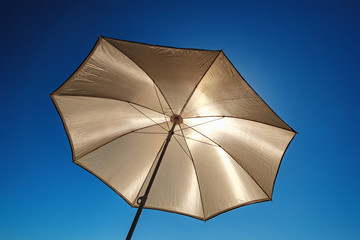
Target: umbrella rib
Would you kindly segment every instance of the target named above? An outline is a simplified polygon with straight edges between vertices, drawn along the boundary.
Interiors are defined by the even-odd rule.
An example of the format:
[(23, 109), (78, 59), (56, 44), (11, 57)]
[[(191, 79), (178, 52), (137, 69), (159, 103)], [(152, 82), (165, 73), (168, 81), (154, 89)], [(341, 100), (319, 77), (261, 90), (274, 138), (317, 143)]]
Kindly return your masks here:
[(233, 116), (219, 115), (212, 115), (208, 116), (204, 116), (188, 117), (186, 118), (185, 116), (183, 119), (199, 118), (215, 117), (228, 118), (232, 118), (244, 120), (258, 123), (266, 125), (277, 128), (288, 131), (293, 132), (297, 134), (297, 132), (291, 128), (289, 129), (288, 129), (271, 124), (256, 120), (245, 118)]
[(106, 41), (125, 56), (141, 69), (152, 81), (156, 86), (157, 87), (164, 98), (164, 99), (168, 105), (170, 110), (171, 110), (172, 114), (174, 114), (171, 107), (170, 106), (170, 105), (165, 96), (159, 87), (154, 80), (140, 65), (129, 56), (128, 55), (117, 48), (111, 43), (105, 39), (105, 41)]
[(168, 130), (170, 130), (170, 127), (167, 121), (166, 120), (166, 116), (162, 105), (157, 91), (155, 84), (153, 84), (156, 94), (157, 98), (158, 98), (159, 104), (163, 113), (164, 117), (165, 120), (168, 127)]
[[(135, 109), (143, 115), (152, 121), (156, 124), (158, 125), (166, 131), (168, 131), (168, 130), (162, 127), (159, 123), (155, 122), (155, 121), (140, 110), (134, 106), (134, 105), (142, 107), (160, 114), (164, 116), (164, 119), (167, 124), (168, 124), (166, 119), (166, 115), (163, 113), (157, 111), (153, 109), (147, 107), (130, 101), (118, 99), (112, 98), (97, 97), (81, 95), (56, 95), (59, 96), (65, 96), (82, 97), (86, 97), (95, 98), (106, 99), (113, 100), (117, 101), (126, 102)], [(163, 123), (162, 121), (161, 123)]]
[(192, 138), (188, 137), (184, 137), (187, 139), (191, 139), (190, 140), (205, 144), (210, 145), (208, 146), (218, 147), (220, 146), (213, 144), (212, 144), (202, 141)]
[(181, 115), (183, 111), (187, 105), (189, 101), (193, 95), (195, 91), (200, 83), (204, 78), (204, 77), (212, 66), (213, 66), (214, 62), (215, 62), (222, 51), (223, 50), (219, 50), (218, 54), (217, 55), (209, 66), (200, 79), (190, 94), (190, 95), (186, 101), (179, 115)]
[(163, 115), (163, 113), (143, 105), (127, 100), (115, 98), (107, 97), (85, 95), (81, 95), (65, 94), (51, 94), (51, 96), (59, 96), (59, 97), (63, 96), (80, 97), (98, 98), (103, 99), (112, 100), (116, 101), (125, 102), (142, 107), (155, 112), (160, 114)]
[(75, 162), (93, 152), (109, 143), (114, 141), (124, 136), (132, 133), (136, 133), (136, 131), (151, 127), (155, 126), (158, 124), (153, 124), (137, 129), (133, 130), (128, 132), (115, 137), (112, 139), (111, 139), (105, 143), (93, 149), (88, 152), (84, 153), (83, 154), (78, 156), (76, 159), (73, 156), (73, 161)]
[[(200, 140), (189, 137), (187, 137), (183, 136), (187, 139), (188, 139), (199, 142), (199, 143), (203, 143), (211, 146), (218, 147), (220, 146), (213, 144), (212, 144), (202, 141), (200, 141)], [(180, 136), (181, 136), (181, 135), (173, 133), (175, 134), (173, 135)], [(187, 128), (183, 130), (189, 129), (190, 128)]]
[[(152, 121), (160, 127), (166, 131), (169, 131), (166, 129), (156, 122), (151, 118), (137, 108), (130, 103), (128, 104), (131, 106), (146, 117)], [(165, 120), (166, 122), (166, 119)]]
[[(271, 198), (261, 186), (254, 178), (252, 175), (247, 172), (245, 168), (242, 167), (241, 164), (238, 163), (233, 156), (220, 145), (210, 138), (204, 134), (197, 130), (189, 126), (189, 128), (190, 128), (203, 136), (215, 144), (219, 147), (225, 152), (239, 165), (244, 169), (244, 170), (252, 179), (264, 193), (269, 199), (270, 201), (271, 199)], [(186, 125), (185, 123), (184, 125)]]
[(203, 212), (204, 220), (205, 218), (204, 202), (203, 200), (201, 188), (199, 179), (198, 174), (196, 169), (194, 160), (187, 142), (181, 126), (179, 123), (179, 127), (180, 129), (186, 145), (188, 149), (190, 156), (190, 158), (192, 162), (194, 169), (196, 177), (198, 183), (200, 198), (202, 208)]
[[(191, 157), (186, 151), (182, 145), (180, 143), (178, 139), (174, 136), (174, 137), (176, 141), (179, 145), (185, 154), (191, 159)], [(183, 137), (181, 136), (177, 135), (180, 137)]]
[[(200, 140), (189, 137), (183, 136), (187, 139), (188, 139), (202, 143), (207, 144), (211, 146), (219, 147), (216, 145), (205, 142), (201, 141)], [(180, 136), (181, 138), (182, 135), (174, 133), (175, 136)], [(189, 129), (187, 128), (185, 129), (183, 130), (185, 130)]]
[[(216, 119), (215, 119), (205, 122), (197, 124), (196, 124), (190, 127), (194, 127), (198, 126), (212, 122), (223, 119), (225, 117), (220, 117)], [(186, 125), (188, 126), (187, 123)], [(186, 129), (188, 128), (183, 128)]]

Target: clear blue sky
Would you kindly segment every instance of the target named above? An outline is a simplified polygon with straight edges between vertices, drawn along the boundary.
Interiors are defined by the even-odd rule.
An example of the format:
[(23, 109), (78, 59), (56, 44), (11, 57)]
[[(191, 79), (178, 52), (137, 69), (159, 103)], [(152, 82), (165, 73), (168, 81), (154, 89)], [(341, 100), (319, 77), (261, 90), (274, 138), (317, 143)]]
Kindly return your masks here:
[(360, 163), (359, 150), (360, 80), (360, 2), (355, 1), (202, 1), (112, 1), (57, 1), (5, 1), (0, 8), (1, 37), (0, 41), (1, 95), (0, 219), (0, 240), (35, 240), (124, 239), (136, 211), (94, 176), (72, 163), (70, 146), (59, 117), (48, 95), (67, 79), (88, 54), (99, 35), (153, 44), (195, 48), (222, 49), (245, 79), (279, 115), (300, 134), (295, 137), (284, 157), (275, 186), (273, 201), (243, 207), (223, 214), (205, 223), (185, 216), (152, 210), (144, 210), (132, 239), (239, 239), (243, 240), (282, 239), (360, 239), (360, 207), (359, 203)]

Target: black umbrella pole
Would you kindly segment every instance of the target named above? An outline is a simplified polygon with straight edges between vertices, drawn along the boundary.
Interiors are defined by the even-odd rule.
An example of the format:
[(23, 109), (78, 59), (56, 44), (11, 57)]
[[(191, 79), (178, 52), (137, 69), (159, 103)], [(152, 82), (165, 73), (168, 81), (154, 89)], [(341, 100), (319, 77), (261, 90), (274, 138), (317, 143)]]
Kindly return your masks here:
[(174, 132), (175, 127), (178, 122), (178, 118), (175, 118), (172, 128), (169, 130), (164, 147), (161, 153), (158, 161), (155, 168), (148, 185), (145, 192), (144, 196), (138, 198), (137, 202), (139, 205), (138, 209), (126, 238), (126, 240), (130, 240), (132, 236), (138, 221), (141, 213), (143, 209), (152, 185), (159, 168), (164, 155), (168, 145)]

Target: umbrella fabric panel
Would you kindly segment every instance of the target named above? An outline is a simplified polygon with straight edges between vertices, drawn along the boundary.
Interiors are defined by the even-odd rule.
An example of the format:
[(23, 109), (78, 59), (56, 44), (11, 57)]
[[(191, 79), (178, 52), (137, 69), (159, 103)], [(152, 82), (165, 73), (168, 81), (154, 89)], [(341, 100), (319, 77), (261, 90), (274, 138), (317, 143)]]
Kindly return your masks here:
[[(222, 118), (222, 119), (193, 127), (193, 129), (207, 137), (220, 146), (251, 176), (271, 199), (274, 181), (279, 167), (280, 162), (287, 147), (295, 134), (294, 132), (252, 121), (234, 118)], [(184, 123), (197, 121), (196, 119), (186, 119)]]
[[(161, 94), (157, 97), (156, 87), (153, 82), (146, 73), (126, 56), (102, 38), (100, 38), (91, 53), (79, 68), (59, 89), (55, 91), (55, 94), (62, 95), (88, 96), (115, 99), (132, 102), (137, 104), (154, 110), (158, 112), (162, 112), (162, 108), (168, 109), (167, 104)], [(162, 107), (159, 102), (159, 98), (161, 102)]]
[(242, 118), (260, 122), (275, 126), (289, 130), (293, 130), (289, 126), (276, 115), (246, 82), (240, 75), (230, 62), (222, 51), (211, 67), (207, 72), (197, 87), (192, 96), (189, 100), (182, 114), (181, 114), (183, 118), (189, 118), (199, 116), (228, 116)]
[[(188, 152), (184, 148), (186, 145), (184, 138), (177, 136), (176, 140), (174, 135), (169, 144), (153, 184), (144, 208), (149, 208), (173, 212), (198, 218), (203, 220), (204, 216), (198, 180), (192, 159), (188, 156)], [(153, 167), (149, 173), (147, 178), (138, 196), (143, 196), (152, 174), (156, 163), (154, 163)]]
[(134, 132), (118, 138), (95, 150), (76, 161), (75, 162), (95, 175), (119, 194), (131, 205), (136, 199), (138, 193), (143, 184), (148, 173), (159, 152), (159, 150), (164, 142), (167, 135), (155, 134), (150, 134), (136, 133)]
[[(114, 139), (122, 135), (138, 129), (150, 126), (156, 124), (155, 122), (163, 122), (165, 117), (161, 114), (139, 106), (134, 106), (126, 102), (118, 101), (109, 99), (77, 96), (62, 96), (52, 95), (53, 99), (61, 115), (70, 140), (72, 144), (73, 156), (75, 160)], [(152, 119), (150, 119), (143, 114), (144, 113)]]
[(150, 45), (137, 43), (118, 40), (109, 38), (104, 38), (110, 43), (131, 59), (147, 73), (160, 89), (175, 114), (179, 114), (195, 87), (209, 68), (219, 53), (221, 51), (214, 51), (190, 49), (183, 49)]
[[(189, 146), (195, 165), (198, 177), (205, 215), (205, 219), (208, 219), (218, 214), (235, 207), (261, 201), (270, 200), (264, 192), (240, 165), (220, 147), (207, 144), (187, 138), (187, 142)], [(194, 131), (190, 129), (185, 130), (185, 136), (190, 138)]]

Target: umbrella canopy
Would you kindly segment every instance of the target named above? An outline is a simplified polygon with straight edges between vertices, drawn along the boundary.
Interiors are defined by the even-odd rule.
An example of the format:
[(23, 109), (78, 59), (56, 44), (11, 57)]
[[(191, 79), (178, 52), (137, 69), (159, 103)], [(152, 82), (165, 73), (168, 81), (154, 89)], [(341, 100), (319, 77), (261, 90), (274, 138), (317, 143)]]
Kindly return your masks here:
[(62, 120), (72, 147), (73, 161), (99, 178), (134, 207), (139, 207), (138, 198), (144, 195), (162, 152), (166, 144), (167, 149), (154, 179), (144, 207), (178, 213), (203, 220), (207, 220), (219, 214), (234, 208), (252, 203), (271, 200), (274, 183), (282, 157), (296, 132), (277, 116), (247, 83), (237, 71), (222, 51), (176, 48), (144, 44), (102, 37), (99, 38), (92, 51), (70, 78), (51, 95)]

